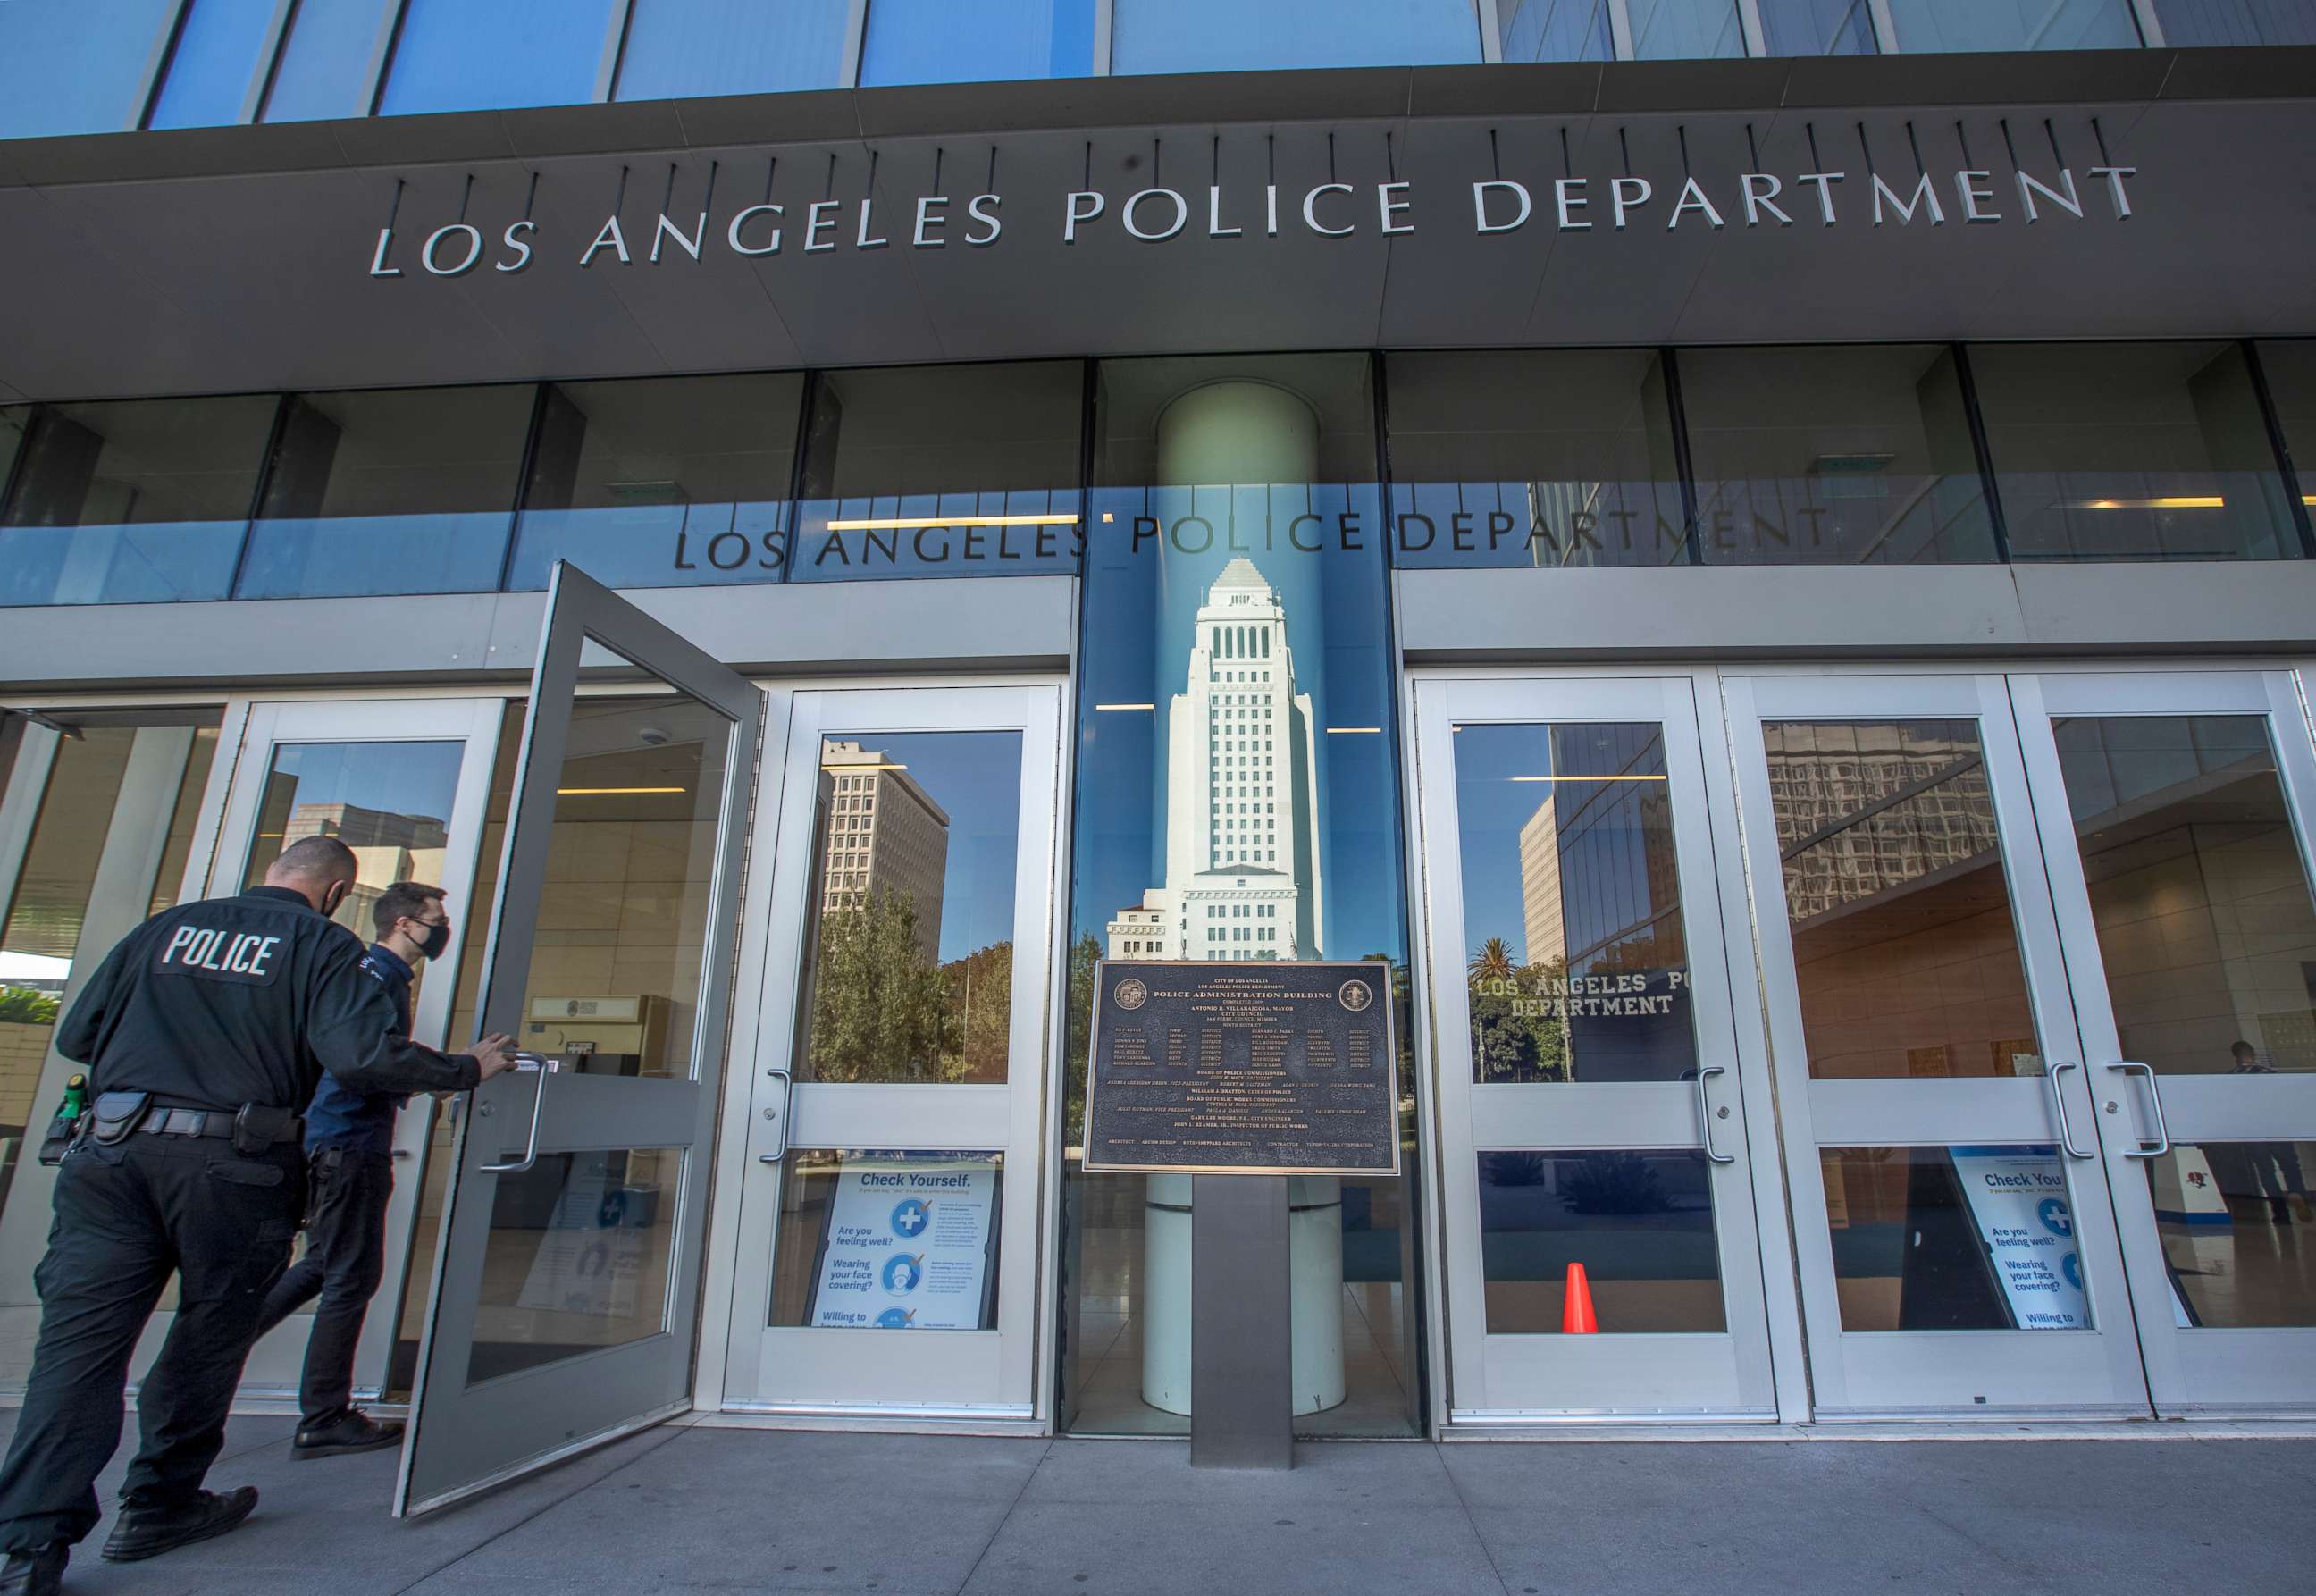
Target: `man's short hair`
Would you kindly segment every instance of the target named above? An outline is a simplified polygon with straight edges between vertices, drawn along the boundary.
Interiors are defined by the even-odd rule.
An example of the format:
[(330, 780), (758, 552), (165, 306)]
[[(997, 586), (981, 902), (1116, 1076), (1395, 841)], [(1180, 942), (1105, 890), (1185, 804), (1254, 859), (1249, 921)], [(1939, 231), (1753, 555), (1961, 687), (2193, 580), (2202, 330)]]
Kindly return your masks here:
[(417, 919), (428, 904), (443, 900), (446, 895), (443, 887), (411, 881), (393, 883), (382, 892), (372, 907), (374, 932), (380, 938), (389, 932), (397, 920), (406, 917)]
[(2251, 1058), (2256, 1057), (2257, 1049), (2247, 1040), (2240, 1039), (2231, 1045), (2231, 1051), (2232, 1056), (2243, 1058)]
[(325, 881), (354, 881), (359, 874), (358, 860), (351, 848), (334, 837), (316, 835), (301, 839), (287, 846), (269, 869), (268, 876)]

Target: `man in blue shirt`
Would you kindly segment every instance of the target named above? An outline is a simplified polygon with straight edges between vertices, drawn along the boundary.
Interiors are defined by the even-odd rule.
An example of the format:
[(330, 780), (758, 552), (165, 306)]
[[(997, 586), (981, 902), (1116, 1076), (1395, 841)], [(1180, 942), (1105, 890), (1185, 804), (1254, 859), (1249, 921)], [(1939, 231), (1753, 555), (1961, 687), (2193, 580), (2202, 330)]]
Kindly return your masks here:
[[(396, 1119), (407, 1093), (360, 1093), (325, 1074), (307, 1112), (305, 1142), (310, 1172), (306, 1253), (275, 1284), (263, 1309), (260, 1335), (317, 1297), (300, 1386), (301, 1422), (293, 1441), (292, 1457), (302, 1459), (362, 1452), (396, 1445), (405, 1430), (400, 1421), (376, 1421), (352, 1404), (352, 1365), (368, 1305), (382, 1278), (386, 1219), (393, 1185), (392, 1154)], [(376, 941), (361, 966), (392, 998), (401, 1036), (411, 1030), (411, 987), (418, 964), (442, 956), (452, 936), (441, 887), (405, 881), (387, 887), (372, 907)]]

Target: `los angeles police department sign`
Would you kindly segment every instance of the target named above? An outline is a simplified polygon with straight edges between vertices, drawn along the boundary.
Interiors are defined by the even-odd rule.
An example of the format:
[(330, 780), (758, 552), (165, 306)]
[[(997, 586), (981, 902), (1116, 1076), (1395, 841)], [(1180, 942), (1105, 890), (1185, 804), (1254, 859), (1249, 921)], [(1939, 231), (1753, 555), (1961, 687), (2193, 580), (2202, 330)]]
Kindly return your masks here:
[(1118, 194), (1091, 187), (1011, 199), (1000, 192), (922, 195), (893, 206), (871, 199), (746, 203), (726, 213), (661, 211), (646, 225), (610, 212), (590, 237), (549, 238), (530, 217), (485, 225), (461, 219), (423, 230), (391, 224), (378, 230), (368, 266), (372, 279), (456, 278), (478, 270), (520, 273), (543, 259), (592, 269), (679, 267), (719, 254), (752, 258), (900, 249), (994, 249), (1026, 229), (1072, 246), (1107, 231), (1151, 247), (1189, 237), (1258, 240), (1297, 234), (1329, 239), (1413, 235), (1425, 228), (1451, 228), (1475, 238), (1550, 233), (1816, 228), (2119, 223), (2133, 217), (2132, 165), (1914, 169), (1901, 176), (1871, 170), (1743, 172), (1731, 183), (1687, 175), (1679, 183), (1632, 174), (1541, 177), (1480, 176), (1454, 190), (1427, 190), (1412, 181), (1196, 188), (1149, 187)]

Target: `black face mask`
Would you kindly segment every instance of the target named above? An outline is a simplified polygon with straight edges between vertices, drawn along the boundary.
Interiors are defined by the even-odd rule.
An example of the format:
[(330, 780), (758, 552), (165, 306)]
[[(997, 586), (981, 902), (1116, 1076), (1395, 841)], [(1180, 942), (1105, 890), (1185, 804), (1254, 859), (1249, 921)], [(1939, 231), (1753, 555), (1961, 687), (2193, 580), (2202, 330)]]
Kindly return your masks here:
[(440, 957), (447, 948), (450, 935), (450, 926), (446, 923), (426, 926), (422, 923), (414, 922), (411, 923), (421, 925), (426, 934), (418, 943), (419, 950), (423, 958), (431, 961)]

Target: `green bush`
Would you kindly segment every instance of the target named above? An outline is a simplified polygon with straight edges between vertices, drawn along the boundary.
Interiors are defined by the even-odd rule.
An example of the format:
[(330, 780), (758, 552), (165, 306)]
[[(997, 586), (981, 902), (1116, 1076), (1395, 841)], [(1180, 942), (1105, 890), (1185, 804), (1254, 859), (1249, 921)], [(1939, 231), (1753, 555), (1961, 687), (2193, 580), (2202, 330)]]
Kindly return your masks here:
[(12, 985), (0, 988), (0, 1023), (51, 1024), (57, 1020), (59, 1004), (55, 997), (31, 988)]

